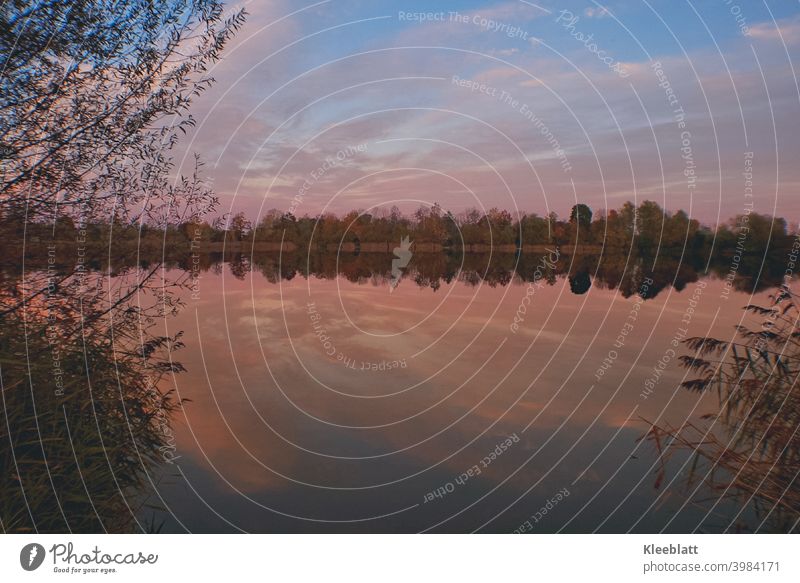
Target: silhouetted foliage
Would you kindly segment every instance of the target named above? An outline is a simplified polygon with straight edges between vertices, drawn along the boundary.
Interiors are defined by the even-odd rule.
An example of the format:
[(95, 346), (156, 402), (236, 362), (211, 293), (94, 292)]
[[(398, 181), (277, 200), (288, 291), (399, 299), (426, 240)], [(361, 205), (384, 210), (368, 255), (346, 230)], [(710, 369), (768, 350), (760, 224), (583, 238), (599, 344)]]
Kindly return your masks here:
[(0, 10), (0, 134), (3, 173), (0, 182), (3, 209), (0, 224), (21, 213), (30, 220), (54, 220), (65, 215), (78, 222), (121, 219), (129, 223), (142, 219), (158, 226), (196, 216), (212, 207), (216, 199), (198, 178), (198, 161), (194, 176), (174, 182), (169, 176), (173, 166), (169, 150), (194, 122), (186, 113), (193, 98), (212, 82), (206, 73), (244, 17), (240, 11), (225, 19), (221, 1), (139, 0), (111, 3), (88, 0), (66, 2), (5, 2)]
[[(216, 197), (200, 178), (198, 158), (191, 176), (174, 178), (171, 148), (194, 123), (187, 111), (193, 99), (213, 81), (206, 73), (245, 16), (241, 10), (226, 16), (218, 0), (133, 0), (118, 2), (44, 0), (4, 2), (0, 9), (0, 236), (4, 242), (3, 267), (18, 271), (28, 257), (37, 256), (43, 268), (26, 270), (23, 277), (0, 277), (0, 378), (2, 414), (0, 425), (0, 528), (6, 532), (89, 532), (147, 530), (137, 516), (151, 492), (153, 469), (170, 460), (170, 416), (181, 403), (159, 385), (163, 376), (184, 370), (172, 353), (182, 346), (179, 334), (168, 338), (153, 332), (156, 320), (172, 314), (181, 305), (173, 291), (185, 283), (185, 276), (156, 278), (165, 245), (184, 249), (215, 231), (200, 218), (215, 207)], [(109, 255), (126, 259), (102, 271), (104, 246)], [(234, 232), (247, 237), (242, 221), (233, 223)]]
[(679, 428), (654, 426), (646, 436), (656, 444), (662, 459), (658, 482), (663, 480), (667, 460), (677, 452), (687, 451), (694, 455), (686, 483), (698, 503), (715, 506), (724, 500), (755, 509), (756, 523), (748, 524), (740, 515), (740, 523), (726, 526), (741, 529), (796, 532), (800, 524), (800, 490), (797, 483), (800, 473), (800, 391), (797, 384), (800, 373), (800, 316), (795, 295), (784, 285), (774, 294), (770, 306), (749, 305), (744, 309), (762, 319), (757, 330), (737, 325), (737, 340), (725, 341), (709, 337), (688, 338), (684, 343), (693, 353), (682, 356), (681, 364), (698, 376), (683, 382), (683, 387), (694, 392), (715, 391), (718, 397), (719, 413), (712, 415), (703, 415), (701, 424), (689, 423)]

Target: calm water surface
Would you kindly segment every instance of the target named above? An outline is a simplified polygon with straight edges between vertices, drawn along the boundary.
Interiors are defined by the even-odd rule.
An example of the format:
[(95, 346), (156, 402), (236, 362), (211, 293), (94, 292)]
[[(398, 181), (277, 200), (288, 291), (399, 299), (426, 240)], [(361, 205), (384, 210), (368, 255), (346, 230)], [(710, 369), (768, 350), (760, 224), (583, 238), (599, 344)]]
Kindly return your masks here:
[[(718, 409), (715, 395), (697, 395), (677, 386), (691, 376), (677, 361), (688, 349), (672, 342), (686, 335), (730, 338), (751, 296), (741, 292), (726, 293), (722, 280), (710, 278), (688, 284), (680, 293), (670, 286), (648, 301), (596, 285), (577, 296), (564, 276), (541, 286), (515, 280), (506, 286), (453, 281), (433, 290), (405, 278), (393, 289), (385, 279), (305, 278), (271, 281), (255, 271), (233, 278), (229, 269), (201, 273), (193, 291), (183, 291), (187, 308), (163, 324), (169, 333), (184, 329), (187, 348), (176, 355), (189, 371), (174, 378), (174, 387), (187, 404), (174, 420), (176, 462), (165, 465), (153, 503), (166, 508), (164, 531), (513, 531), (527, 522), (532, 532), (643, 531), (685, 531), (725, 528), (740, 509), (719, 504), (713, 517), (685, 500), (683, 459), (673, 460), (664, 483), (654, 487), (658, 468), (653, 443), (638, 441), (651, 421), (675, 427)], [(767, 301), (762, 291), (752, 301)]]

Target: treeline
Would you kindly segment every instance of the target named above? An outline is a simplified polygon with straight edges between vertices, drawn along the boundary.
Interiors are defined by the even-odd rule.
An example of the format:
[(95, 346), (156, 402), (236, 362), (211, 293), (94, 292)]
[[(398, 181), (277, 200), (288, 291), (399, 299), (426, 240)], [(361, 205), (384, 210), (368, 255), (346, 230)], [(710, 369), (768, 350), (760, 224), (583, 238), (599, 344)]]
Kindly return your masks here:
[[(215, 244), (228, 244), (241, 248), (254, 243), (284, 244), (294, 248), (328, 251), (345, 244), (352, 250), (366, 244), (387, 244), (383, 249), (390, 251), (406, 236), (420, 248), (427, 243), (431, 249), (464, 248), (483, 251), (497, 247), (503, 250), (523, 249), (527, 246), (561, 246), (576, 245), (602, 248), (637, 249), (643, 252), (684, 251), (697, 254), (747, 252), (763, 254), (766, 249), (789, 249), (797, 235), (795, 228), (791, 233), (784, 218), (752, 213), (738, 215), (714, 228), (703, 225), (682, 210), (672, 213), (652, 201), (644, 201), (637, 207), (628, 201), (618, 209), (594, 212), (585, 204), (574, 205), (568, 218), (562, 219), (552, 212), (547, 216), (524, 214), (517, 219), (507, 211), (494, 208), (484, 212), (471, 208), (458, 214), (442, 209), (438, 204), (420, 208), (410, 215), (403, 214), (396, 206), (387, 211), (372, 213), (352, 211), (342, 216), (331, 214), (296, 217), (290, 213), (270, 209), (255, 224), (242, 213), (217, 218), (213, 221), (191, 221), (156, 229), (147, 225), (130, 225), (118, 221), (81, 225), (82, 238), (92, 245), (106, 247), (133, 241), (141, 251), (185, 251), (188, 246), (196, 249)], [(78, 227), (70, 217), (61, 217), (52, 224), (29, 224), (19, 221), (0, 221), (12, 230), (25, 228), (27, 241), (73, 241), (78, 235)]]

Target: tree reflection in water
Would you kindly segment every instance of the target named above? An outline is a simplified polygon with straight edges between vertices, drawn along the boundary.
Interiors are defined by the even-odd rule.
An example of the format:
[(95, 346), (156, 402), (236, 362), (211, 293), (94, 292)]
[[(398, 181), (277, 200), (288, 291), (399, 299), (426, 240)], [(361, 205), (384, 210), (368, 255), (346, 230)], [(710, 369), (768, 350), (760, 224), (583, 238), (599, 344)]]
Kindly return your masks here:
[[(412, 283), (418, 287), (436, 290), (455, 281), (471, 286), (488, 285), (492, 287), (533, 281), (539, 277), (553, 286), (560, 276), (569, 278), (572, 292), (578, 294), (586, 293), (592, 286), (608, 289), (618, 289), (621, 296), (631, 297), (641, 292), (643, 281), (648, 278), (654, 282), (648, 286), (646, 299), (652, 299), (669, 286), (678, 291), (706, 276), (725, 277), (730, 266), (729, 260), (721, 256), (706, 269), (706, 260), (701, 258), (692, 259), (664, 252), (656, 258), (640, 254), (635, 257), (619, 252), (608, 252), (578, 255), (560, 253), (554, 267), (537, 276), (543, 257), (550, 257), (547, 253), (473, 253), (447, 252), (415, 253), (401, 275), (400, 285)], [(353, 283), (388, 286), (391, 279), (392, 253), (327, 253), (313, 254), (265, 252), (249, 253), (203, 253), (192, 260), (189, 255), (166, 262), (169, 268), (188, 271), (193, 267), (202, 271), (227, 269), (234, 278), (243, 279), (252, 272), (259, 273), (271, 283), (291, 280), (297, 276), (330, 279), (341, 277)], [(779, 267), (769, 268), (772, 260), (767, 256), (764, 270), (740, 268), (733, 289), (750, 293), (779, 286), (784, 272)]]
[[(162, 390), (164, 377), (184, 370), (172, 357), (181, 346), (181, 338), (155, 335), (153, 325), (180, 308), (181, 287), (189, 287), (197, 271), (227, 271), (239, 280), (256, 273), (272, 283), (302, 277), (330, 279), (341, 277), (359, 285), (390, 286), (391, 253), (327, 254), (200, 254), (162, 263), (142, 257), (132, 266), (128, 255), (111, 258), (86, 257), (86, 270), (77, 270), (68, 252), (49, 263), (47, 253), (33, 252), (26, 273), (11, 264), (0, 270), (0, 371), (3, 413), (0, 436), (6, 446), (0, 454), (3, 475), (0, 517), (4, 531), (79, 532), (154, 530), (158, 525), (141, 521), (148, 506), (159, 507), (157, 475), (168, 473), (175, 453), (170, 420), (182, 405), (171, 392)], [(798, 450), (798, 400), (794, 385), (800, 366), (800, 333), (796, 328), (797, 307), (788, 289), (782, 287), (771, 306), (747, 308), (768, 320), (759, 330), (740, 329), (741, 342), (727, 343), (705, 337), (687, 341), (693, 353), (683, 363), (701, 376), (685, 385), (691, 391), (717, 390), (721, 405), (719, 415), (678, 428), (654, 427), (646, 436), (661, 452), (661, 483), (666, 476), (669, 459), (676, 453), (690, 451), (695, 457), (688, 486), (713, 492), (709, 510), (724, 499), (754, 508), (761, 529), (782, 532), (796, 529), (800, 508), (797, 496)], [(626, 298), (642, 292), (641, 281), (650, 278), (646, 300), (671, 286), (678, 291), (705, 276), (701, 268), (671, 256), (631, 258), (617, 254), (561, 256), (554, 262), (544, 262), (539, 254), (415, 253), (402, 275), (400, 285), (413, 285), (433, 293), (448, 284), (504, 286), (540, 279), (550, 285), (567, 278), (572, 293), (585, 294), (594, 286), (618, 290)], [(767, 278), (759, 280), (743, 271), (735, 284), (741, 289), (753, 290), (775, 285)], [(734, 527), (743, 528), (749, 517), (742, 515)], [(173, 279), (165, 284), (162, 272)]]

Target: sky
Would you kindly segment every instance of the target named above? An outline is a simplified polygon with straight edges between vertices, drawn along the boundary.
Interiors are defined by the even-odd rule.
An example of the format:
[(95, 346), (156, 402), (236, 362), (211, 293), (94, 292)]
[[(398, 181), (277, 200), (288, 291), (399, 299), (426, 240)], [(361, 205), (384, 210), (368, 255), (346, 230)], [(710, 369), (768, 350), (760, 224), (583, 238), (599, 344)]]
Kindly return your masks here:
[(192, 105), (197, 126), (176, 152), (179, 167), (189, 171), (193, 151), (203, 157), (206, 178), (221, 198), (219, 213), (243, 211), (255, 221), (269, 209), (291, 210), (297, 216), (354, 210), (377, 213), (395, 206), (408, 210), (437, 203), (451, 210), (503, 208), (512, 212), (567, 215), (577, 201), (594, 209), (617, 208), (627, 201), (654, 200), (671, 211), (682, 209), (709, 226), (749, 211), (785, 216), (792, 224), (800, 218), (800, 93), (795, 62), (800, 46), (800, 3), (793, 0), (629, 0), (612, 2), (541, 0), (423, 2), (366, 0), (252, 0), (228, 5), (230, 10), (244, 6), (250, 16), (211, 73), (217, 82)]

